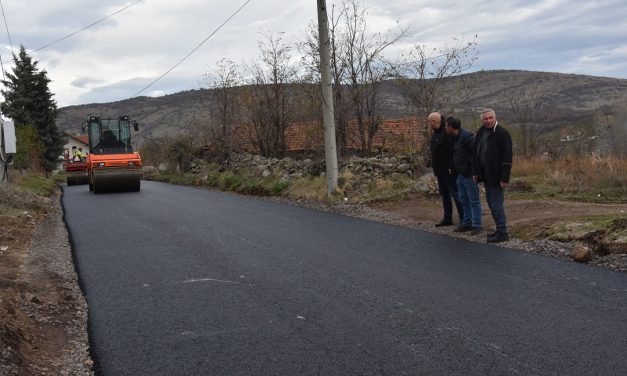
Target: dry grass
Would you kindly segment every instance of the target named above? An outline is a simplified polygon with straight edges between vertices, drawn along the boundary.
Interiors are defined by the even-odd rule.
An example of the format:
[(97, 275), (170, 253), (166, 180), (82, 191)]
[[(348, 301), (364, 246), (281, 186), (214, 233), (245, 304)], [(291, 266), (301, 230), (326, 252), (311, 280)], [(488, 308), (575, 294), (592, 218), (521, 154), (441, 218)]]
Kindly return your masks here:
[(537, 193), (546, 193), (552, 196), (562, 196), (569, 198), (612, 200), (627, 201), (627, 158), (619, 158), (611, 156), (603, 157), (593, 154), (578, 156), (567, 156), (556, 160), (536, 157), (514, 160), (512, 175), (515, 179), (521, 179), (532, 184)]
[(47, 179), (36, 173), (27, 172), (23, 174), (12, 173), (9, 184), (0, 184), (0, 214), (8, 214), (15, 211), (40, 211), (45, 212), (49, 206), (49, 198), (55, 190), (56, 184), (53, 180)]
[(310, 178), (304, 177), (290, 181), (289, 185), (286, 191), (286, 195), (292, 198), (299, 199), (310, 199), (322, 201), (326, 199), (326, 177), (316, 177)]

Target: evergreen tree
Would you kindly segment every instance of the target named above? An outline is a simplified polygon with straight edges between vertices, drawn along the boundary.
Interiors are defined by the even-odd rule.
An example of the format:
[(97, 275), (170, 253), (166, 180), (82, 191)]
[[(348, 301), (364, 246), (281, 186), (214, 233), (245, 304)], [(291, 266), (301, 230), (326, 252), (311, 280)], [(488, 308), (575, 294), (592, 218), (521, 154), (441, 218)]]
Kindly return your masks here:
[(42, 158), (42, 165), (46, 172), (51, 171), (57, 166), (58, 158), (62, 154), (65, 141), (62, 134), (56, 125), (57, 106), (49, 89), (50, 80), (45, 70), (39, 71), (37, 64), (26, 52), (25, 48), (21, 46), (18, 56), (13, 55), (15, 63), (12, 73), (7, 72), (6, 79), (1, 81), (6, 89), (0, 91), (3, 95), (5, 101), (0, 104), (0, 111), (6, 116), (14, 120), (16, 127), (27, 126), (33, 126), (37, 131), (38, 136), (44, 147)]

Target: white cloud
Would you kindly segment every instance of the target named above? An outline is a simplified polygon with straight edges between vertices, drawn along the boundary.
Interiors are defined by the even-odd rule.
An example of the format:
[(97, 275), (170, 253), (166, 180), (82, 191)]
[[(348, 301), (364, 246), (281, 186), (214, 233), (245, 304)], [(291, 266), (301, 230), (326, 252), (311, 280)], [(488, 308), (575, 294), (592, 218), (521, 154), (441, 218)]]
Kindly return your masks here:
[[(436, 46), (452, 42), (453, 37), (470, 39), (478, 33), (480, 57), (474, 69), (522, 69), (579, 73), (627, 78), (624, 37), (627, 33), (627, 4), (622, 0), (577, 1), (553, 0), (538, 1), (506, 0), (498, 3), (474, 0), (464, 2), (445, 0), (436, 3), (429, 1), (388, 0), (384, 1), (364, 0), (369, 15), (368, 22), (373, 32), (384, 32), (410, 26), (409, 36), (387, 53), (394, 55), (416, 43)], [(145, 0), (98, 25), (32, 55), (48, 73), (52, 81), (51, 87), (60, 106), (90, 101), (104, 102), (128, 98), (170, 68), (234, 12), (245, 1), (207, 0)], [(219, 58), (228, 58), (238, 63), (255, 58), (260, 32), (284, 32), (285, 39), (290, 42), (301, 40), (308, 22), (316, 19), (316, 4), (309, 0), (253, 0), (234, 18), (193, 55), (162, 80), (148, 90), (151, 96), (196, 88), (203, 75)], [(30, 0), (3, 3), (14, 49), (23, 44), (30, 50), (50, 43), (130, 4), (133, 0), (82, 1), (78, 0)], [(4, 32), (0, 34), (0, 53), (6, 63), (10, 52), (9, 42)], [(328, 5), (339, 4), (340, 0), (327, 0)]]

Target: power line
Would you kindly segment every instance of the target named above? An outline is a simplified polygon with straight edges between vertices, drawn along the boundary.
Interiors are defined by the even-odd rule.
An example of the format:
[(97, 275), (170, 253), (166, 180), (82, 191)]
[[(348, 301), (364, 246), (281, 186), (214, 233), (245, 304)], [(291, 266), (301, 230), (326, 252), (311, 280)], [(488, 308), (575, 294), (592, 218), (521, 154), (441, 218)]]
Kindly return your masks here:
[(105, 20), (112, 17), (117, 14), (129, 8), (134, 5), (144, 0), (138, 0), (126, 6), (107, 16), (88, 25), (74, 32), (64, 36), (53, 42), (47, 44), (36, 49), (30, 52), (36, 52), (53, 45), (81, 32), (88, 29)]
[(1, 9), (5, 25), (7, 34), (11, 46), (11, 50), (13, 53), (13, 46), (11, 37), (9, 31), (8, 24), (6, 19), (5, 14), (2, 3), (2, 1), (0, 0), (0, 9)]
[(216, 33), (227, 23), (244, 8), (251, 0), (247, 0), (244, 4), (237, 9), (233, 14), (208, 36), (200, 43), (171, 68), (149, 84), (138, 92), (132, 96), (135, 97), (150, 87), (161, 79), (173, 70), (191, 55), (205, 43), (209, 39)]
[(84, 122), (84, 119), (80, 119), (76, 117), (69, 115), (64, 112), (58, 110), (57, 115), (61, 115), (67, 117), (69, 119), (74, 120), (80, 122)]

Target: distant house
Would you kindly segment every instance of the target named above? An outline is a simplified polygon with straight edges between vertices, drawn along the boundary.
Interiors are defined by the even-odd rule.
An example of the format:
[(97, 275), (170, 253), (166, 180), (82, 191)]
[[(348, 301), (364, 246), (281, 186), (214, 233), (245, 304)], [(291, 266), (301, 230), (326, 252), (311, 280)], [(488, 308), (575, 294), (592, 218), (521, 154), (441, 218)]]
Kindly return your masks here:
[(64, 145), (64, 149), (71, 151), (72, 147), (74, 146), (78, 147), (82, 147), (85, 154), (89, 153), (89, 143), (88, 145), (89, 140), (87, 135), (74, 135), (68, 132), (64, 132), (68, 138), (68, 142)]
[(70, 133), (66, 131), (64, 134), (68, 140), (64, 147), (64, 155), (59, 156), (59, 162), (58, 169), (62, 169), (62, 164), (65, 159), (64, 156), (67, 150), (68, 155), (71, 154), (72, 149), (75, 145), (78, 149), (78, 147), (82, 147), (84, 155), (89, 153), (88, 135), (75, 135)]

